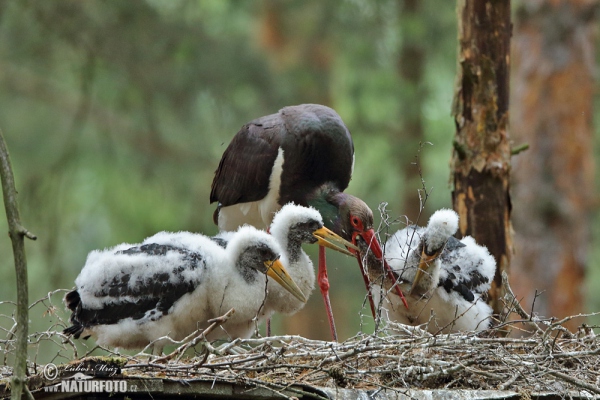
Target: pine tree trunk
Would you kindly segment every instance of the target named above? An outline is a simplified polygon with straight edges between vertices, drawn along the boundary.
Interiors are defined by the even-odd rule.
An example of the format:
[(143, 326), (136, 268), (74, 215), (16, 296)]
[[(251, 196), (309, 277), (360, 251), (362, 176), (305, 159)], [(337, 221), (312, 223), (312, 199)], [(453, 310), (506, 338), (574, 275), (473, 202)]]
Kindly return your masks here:
[[(539, 315), (562, 317), (583, 312), (584, 300), (583, 288), (590, 232), (589, 218), (594, 186), (592, 107), (594, 91), (594, 28), (598, 2), (570, 0), (523, 5), (518, 9), (514, 48), (514, 82), (512, 128), (517, 143), (527, 142), (531, 147), (527, 152), (515, 158), (513, 184), (516, 247), (511, 285), (518, 296), (525, 299), (525, 308), (531, 307), (535, 290), (544, 293), (535, 300), (535, 310)], [(573, 320), (566, 325), (572, 330), (583, 321)]]
[(496, 1), (486, 0), (459, 0), (457, 4), (459, 48), (457, 77), (453, 110), (456, 126), (456, 133), (452, 160), (453, 206), (460, 216), (460, 236), (470, 235), (488, 248), (496, 260), (498, 267), (491, 291), (491, 303), (496, 314), (503, 309), (500, 301), (501, 272), (509, 268), (512, 244), (510, 219), (511, 205), (509, 192), (510, 156), (508, 129), (509, 71), (509, 58), (511, 27), (509, 0)]

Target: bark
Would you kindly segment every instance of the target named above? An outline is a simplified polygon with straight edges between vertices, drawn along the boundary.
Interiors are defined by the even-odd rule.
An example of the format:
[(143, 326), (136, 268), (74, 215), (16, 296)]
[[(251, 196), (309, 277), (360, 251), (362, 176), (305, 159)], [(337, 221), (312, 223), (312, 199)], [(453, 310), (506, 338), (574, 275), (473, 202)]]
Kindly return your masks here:
[[(583, 312), (584, 300), (583, 288), (590, 232), (590, 217), (594, 184), (592, 111), (594, 90), (594, 30), (598, 13), (598, 1), (570, 1), (524, 3), (518, 10), (514, 47), (514, 82), (512, 127), (516, 143), (528, 143), (531, 149), (515, 159), (513, 181), (516, 250), (511, 285), (518, 296), (525, 299), (524, 307), (530, 309), (536, 289), (543, 294), (536, 299), (534, 312), (546, 316), (565, 317)], [(571, 320), (565, 325), (574, 330), (583, 320)]]
[(497, 314), (503, 309), (500, 301), (501, 272), (509, 269), (512, 245), (511, 234), (511, 203), (509, 191), (510, 153), (508, 129), (509, 73), (509, 56), (511, 29), (510, 1), (472, 0), (461, 0), (457, 2), (459, 50), (457, 78), (453, 108), (456, 130), (452, 160), (453, 206), (460, 216), (460, 236), (471, 235), (481, 244), (486, 245), (497, 261), (498, 270), (490, 291), (492, 307)]
[(15, 361), (11, 383), (11, 399), (20, 399), (23, 392), (29, 393), (26, 385), (28, 322), (28, 308), (29, 304), (28, 297), (27, 266), (24, 245), (24, 236), (34, 240), (37, 238), (26, 230), (21, 224), (16, 196), (16, 192), (9, 154), (1, 130), (0, 133), (0, 175), (4, 202), (13, 250), (16, 274), (17, 295), (16, 336), (17, 343), (16, 348)]

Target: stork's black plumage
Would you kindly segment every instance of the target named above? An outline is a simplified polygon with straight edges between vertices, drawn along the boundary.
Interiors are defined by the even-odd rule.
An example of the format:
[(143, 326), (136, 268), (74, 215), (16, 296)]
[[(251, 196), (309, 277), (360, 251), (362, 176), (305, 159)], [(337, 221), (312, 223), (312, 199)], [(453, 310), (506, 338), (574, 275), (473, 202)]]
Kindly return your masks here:
[[(243, 126), (233, 139), (223, 155), (216, 172), (211, 189), (210, 202), (219, 202), (219, 207), (215, 213), (215, 221), (222, 230), (234, 230), (240, 224), (234, 221), (232, 226), (227, 226), (228, 222), (223, 220), (223, 208), (244, 203), (263, 201), (271, 191), (275, 191), (276, 203), (280, 206), (292, 202), (303, 205), (308, 205), (305, 199), (319, 186), (328, 183), (341, 192), (347, 188), (351, 178), (354, 160), (354, 147), (350, 133), (337, 113), (329, 107), (312, 104), (286, 107), (277, 113), (256, 119)], [(277, 208), (267, 210), (266, 215), (262, 216), (265, 230), (269, 225)], [(278, 187), (271, 186), (272, 180), (280, 181)], [(275, 163), (278, 157), (282, 158), (280, 166)], [(275, 168), (282, 168), (278, 172)]]
[[(268, 228), (275, 213), (285, 204), (292, 202), (304, 206), (312, 206), (322, 215), (325, 226), (349, 241), (354, 241), (358, 235), (363, 237), (377, 257), (382, 258), (381, 249), (373, 230), (373, 213), (362, 200), (343, 192), (347, 187), (351, 178), (354, 161), (354, 147), (350, 133), (337, 113), (329, 107), (313, 104), (284, 107), (278, 113), (259, 118), (243, 126), (226, 149), (216, 171), (212, 186), (210, 201), (219, 203), (213, 218), (221, 230), (233, 230), (246, 223), (264, 229)], [(326, 268), (324, 248), (320, 247), (318, 281), (328, 313), (333, 339), (337, 339), (328, 295), (329, 285)], [(368, 278), (360, 268), (366, 283)]]
[(441, 265), (439, 286), (444, 288), (449, 295), (453, 292), (458, 294), (467, 301), (472, 302), (477, 298), (482, 297), (486, 297), (491, 285), (496, 269), (496, 264), (494, 259), (485, 246), (479, 245), (471, 236), (467, 236), (459, 241), (453, 237), (450, 238), (445, 249), (440, 256)]

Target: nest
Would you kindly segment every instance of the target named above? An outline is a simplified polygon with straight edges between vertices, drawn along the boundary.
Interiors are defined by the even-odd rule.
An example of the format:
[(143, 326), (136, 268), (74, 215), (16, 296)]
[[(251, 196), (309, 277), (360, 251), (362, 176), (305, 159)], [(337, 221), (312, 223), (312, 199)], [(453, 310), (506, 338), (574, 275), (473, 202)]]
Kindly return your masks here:
[[(591, 315), (580, 315), (559, 320), (537, 318), (526, 313), (516, 301), (507, 285), (507, 313), (517, 317), (511, 321), (498, 322), (494, 328), (480, 332), (445, 334), (433, 334), (416, 327), (389, 323), (374, 333), (361, 333), (341, 343), (312, 340), (297, 336), (279, 336), (211, 343), (204, 340), (205, 335), (225, 321), (231, 312), (214, 320), (207, 330), (196, 332), (180, 342), (174, 342), (178, 347), (167, 356), (152, 356), (143, 352), (126, 356), (96, 345), (82, 353), (76, 344), (60, 332), (65, 325), (60, 315), (51, 329), (29, 335), (34, 346), (49, 344), (56, 347), (56, 355), (52, 361), (60, 370), (55, 379), (64, 379), (73, 375), (73, 365), (85, 365), (86, 370), (116, 371), (115, 376), (127, 379), (159, 379), (178, 382), (225, 382), (267, 389), (275, 394), (290, 398), (294, 393), (308, 395), (298, 385), (333, 389), (344, 388), (370, 390), (371, 395), (391, 391), (404, 394), (409, 389), (446, 389), (507, 390), (523, 393), (578, 393), (584, 396), (600, 395), (600, 341), (591, 328), (584, 325), (574, 335), (561, 325), (570, 319)], [(45, 365), (39, 365), (34, 357), (29, 361), (30, 389), (35, 390), (55, 383), (44, 376)], [(4, 362), (0, 364), (0, 377), (7, 378), (12, 374), (7, 362), (14, 347), (14, 339), (10, 337), (11, 330), (5, 330), (7, 338), (0, 341), (4, 346)], [(53, 293), (33, 304), (47, 307), (47, 313), (57, 314), (52, 302)], [(521, 330), (521, 337), (507, 337), (508, 330)], [(7, 385), (3, 388), (0, 380), (0, 397), (7, 394)], [(92, 374), (99, 378), (115, 377)], [(309, 397), (320, 397), (312, 393)]]
[(180, 380), (187, 379), (215, 380), (267, 387), (280, 391), (294, 384), (322, 387), (334, 387), (375, 390), (388, 390), (404, 392), (408, 388), (435, 389), (528, 390), (534, 392), (547, 391), (560, 393), (571, 390), (600, 394), (600, 343), (596, 337), (561, 337), (535, 334), (527, 338), (492, 337), (494, 330), (480, 334), (451, 334), (434, 336), (415, 327), (405, 327), (408, 335), (398, 336), (360, 334), (341, 343), (317, 341), (295, 336), (285, 336), (235, 341), (217, 348), (204, 346), (203, 354), (183, 361), (162, 363), (152, 360), (130, 359), (122, 369), (127, 376), (157, 376)]

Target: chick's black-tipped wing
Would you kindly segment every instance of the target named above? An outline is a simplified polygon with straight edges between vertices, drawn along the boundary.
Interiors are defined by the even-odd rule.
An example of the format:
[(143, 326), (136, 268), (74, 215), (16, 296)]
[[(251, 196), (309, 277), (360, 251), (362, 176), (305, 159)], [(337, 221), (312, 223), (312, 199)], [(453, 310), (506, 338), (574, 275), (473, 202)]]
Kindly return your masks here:
[[(192, 292), (201, 282), (197, 279), (191, 278), (189, 272), (204, 267), (204, 262), (200, 254), (181, 248), (169, 245), (155, 244), (147, 244), (116, 252), (120, 257), (124, 255), (133, 257), (143, 255), (150, 257), (157, 263), (161, 262), (160, 258), (166, 257), (169, 252), (177, 252), (178, 260), (177, 264), (170, 268), (158, 271), (137, 274), (133, 277), (132, 269), (125, 268), (119, 273), (90, 290), (84, 295), (75, 291), (68, 294), (68, 307), (73, 310), (71, 321), (74, 326), (66, 329), (64, 333), (76, 334), (76, 338), (82, 332), (84, 327), (115, 324), (124, 319), (130, 318), (134, 320), (156, 320), (167, 314), (176, 301), (186, 294)], [(135, 263), (135, 268), (146, 268), (148, 264), (139, 264), (139, 258)], [(86, 304), (86, 296), (93, 299), (93, 304)], [(79, 292), (87, 290), (83, 287)]]
[(475, 299), (475, 295), (482, 295), (489, 289), (490, 277), (486, 276), (482, 273), (481, 268), (485, 260), (469, 252), (469, 247), (464, 244), (456, 238), (451, 237), (448, 242), (441, 256), (442, 266), (439, 285), (445, 288), (447, 292), (454, 291), (458, 293), (466, 300), (471, 302)]

